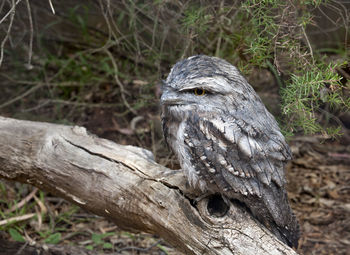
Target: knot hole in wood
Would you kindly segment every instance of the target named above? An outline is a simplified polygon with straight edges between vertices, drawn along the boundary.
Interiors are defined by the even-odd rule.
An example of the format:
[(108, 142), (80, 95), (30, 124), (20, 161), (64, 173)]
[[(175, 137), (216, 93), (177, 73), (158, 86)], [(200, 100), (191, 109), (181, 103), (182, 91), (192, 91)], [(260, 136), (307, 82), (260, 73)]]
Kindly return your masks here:
[(208, 212), (211, 216), (220, 217), (224, 217), (227, 213), (229, 209), (229, 206), (225, 201), (220, 194), (214, 194), (209, 196), (207, 202), (208, 200), (207, 207)]

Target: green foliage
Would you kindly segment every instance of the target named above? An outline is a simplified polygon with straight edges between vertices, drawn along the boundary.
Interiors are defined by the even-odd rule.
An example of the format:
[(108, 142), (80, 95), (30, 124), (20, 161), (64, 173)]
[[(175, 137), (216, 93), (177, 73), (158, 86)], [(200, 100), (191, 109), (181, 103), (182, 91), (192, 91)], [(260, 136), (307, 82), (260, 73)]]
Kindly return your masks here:
[(157, 244), (157, 247), (161, 250), (167, 255), (169, 254), (166, 248), (161, 245), (162, 244)]
[(25, 242), (25, 240), (21, 234), (14, 228), (10, 228), (9, 231), (9, 233), (11, 237), (14, 241), (23, 242)]
[(211, 15), (206, 15), (206, 11), (205, 8), (199, 7), (194, 7), (194, 6), (184, 11), (184, 16), (185, 16), (182, 20), (182, 25), (185, 29), (185, 31), (189, 32), (193, 32), (196, 34), (202, 34), (207, 31), (210, 21), (212, 17)]
[(57, 232), (58, 233), (54, 233), (50, 235), (46, 238), (45, 238), (44, 242), (45, 240), (45, 243), (52, 244), (56, 244), (60, 242), (61, 240), (61, 233)]
[(281, 88), (281, 94), (283, 102), (283, 108), (282, 110), (289, 120), (287, 126), (293, 130), (298, 130), (302, 129), (306, 134), (312, 134), (321, 132), (333, 136), (340, 135), (340, 127), (324, 127), (319, 123), (316, 115), (320, 110), (323, 104), (327, 103), (332, 108), (339, 108), (345, 111), (350, 109), (350, 104), (343, 99), (342, 92), (343, 87), (340, 81), (341, 77), (334, 70), (339, 67), (339, 64), (331, 63), (327, 65), (321, 62), (317, 65), (314, 65), (302, 72), (296, 74), (292, 74), (290, 82), (285, 87)]
[(81, 4), (79, 5), (74, 6), (76, 7), (70, 8), (68, 10), (68, 20), (72, 22), (78, 29), (77, 29), (82, 35), (84, 39), (85, 40), (90, 41), (88, 40), (93, 40), (93, 37), (91, 37), (88, 26), (87, 21), (89, 17), (89, 8), (87, 5)]
[(90, 250), (92, 250), (98, 247), (105, 249), (111, 249), (113, 248), (113, 244), (104, 240), (107, 237), (112, 236), (116, 234), (115, 232), (106, 232), (108, 233), (96, 234), (98, 233), (93, 233), (91, 239), (93, 241), (93, 245), (89, 245), (84, 248), (86, 248)]
[[(245, 37), (247, 46), (250, 41), (250, 45), (245, 51), (250, 57), (249, 61), (252, 65), (256, 65), (262, 67), (268, 67), (273, 73), (280, 87), (282, 100), (282, 112), (287, 116), (283, 128), (286, 134), (291, 135), (292, 132), (301, 131), (307, 134), (322, 133), (332, 136), (339, 135), (341, 128), (328, 126), (320, 122), (319, 118), (322, 107), (326, 104), (333, 109), (349, 110), (350, 106), (348, 102), (344, 99), (344, 90), (348, 89), (340, 83), (341, 78), (335, 70), (342, 68), (340, 64), (331, 62), (329, 63), (317, 53), (311, 51), (310, 45), (305, 46), (302, 42), (302, 38), (308, 40), (305, 27), (312, 22), (312, 16), (309, 10), (320, 5), (323, 1), (299, 1), (296, 9), (287, 2), (281, 1), (258, 1), (252, 0), (243, 2), (242, 7), (250, 17), (250, 21), (248, 25), (250, 29), (250, 33)], [(282, 81), (279, 73), (282, 72), (288, 78)], [(299, 16), (295, 16), (296, 10), (301, 10)], [(284, 70), (280, 67), (282, 65), (287, 66)], [(273, 59), (275, 66), (270, 63)], [(343, 66), (348, 63), (342, 63)]]

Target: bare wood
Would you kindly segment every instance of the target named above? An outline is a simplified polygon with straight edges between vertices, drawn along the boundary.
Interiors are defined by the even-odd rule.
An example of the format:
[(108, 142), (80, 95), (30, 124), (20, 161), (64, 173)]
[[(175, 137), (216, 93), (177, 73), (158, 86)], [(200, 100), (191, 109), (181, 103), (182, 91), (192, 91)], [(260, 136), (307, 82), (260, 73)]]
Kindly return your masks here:
[(159, 235), (180, 251), (186, 254), (241, 254), (248, 255), (264, 254), (275, 255), (279, 254), (292, 255), (297, 253), (279, 241), (267, 230), (251, 218), (249, 214), (232, 203), (227, 213), (221, 217), (211, 215), (207, 208), (208, 199), (203, 199), (194, 206), (190, 198), (197, 196), (187, 186), (181, 171), (174, 171), (157, 164), (153, 159), (151, 152), (137, 147), (120, 145), (87, 133), (85, 128), (18, 120), (0, 117), (0, 177), (25, 183), (29, 183), (43, 190), (49, 191), (74, 203), (95, 214), (108, 218), (121, 228), (131, 231), (142, 231)]

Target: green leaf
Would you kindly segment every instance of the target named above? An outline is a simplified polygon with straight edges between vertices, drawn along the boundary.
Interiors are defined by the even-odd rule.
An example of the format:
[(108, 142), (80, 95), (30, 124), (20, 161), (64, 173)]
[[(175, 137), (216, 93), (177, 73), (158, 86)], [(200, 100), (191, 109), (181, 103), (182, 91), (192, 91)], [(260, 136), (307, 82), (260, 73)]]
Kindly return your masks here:
[(44, 240), (46, 242), (44, 243), (52, 244), (56, 244), (60, 242), (61, 240), (61, 233), (57, 232), (59, 233), (56, 233), (52, 234)]
[(88, 245), (84, 247), (88, 250), (93, 250), (93, 246), (92, 245)]
[(23, 242), (25, 242), (25, 240), (22, 236), (16, 229), (12, 228), (10, 228), (9, 231), (9, 233), (14, 241)]
[(104, 241), (102, 239), (106, 237), (115, 235), (115, 232), (106, 232), (108, 233), (99, 234), (93, 233), (92, 236), (92, 241), (97, 245), (104, 244)]
[(103, 248), (106, 249), (112, 249), (113, 247), (113, 245), (111, 243), (107, 242), (103, 244)]
[(103, 236), (100, 234), (93, 233), (92, 236), (92, 241), (97, 245), (101, 244), (103, 243), (102, 238)]
[(168, 255), (169, 254), (165, 247), (164, 248), (161, 244), (157, 244), (157, 247), (161, 250), (166, 254)]

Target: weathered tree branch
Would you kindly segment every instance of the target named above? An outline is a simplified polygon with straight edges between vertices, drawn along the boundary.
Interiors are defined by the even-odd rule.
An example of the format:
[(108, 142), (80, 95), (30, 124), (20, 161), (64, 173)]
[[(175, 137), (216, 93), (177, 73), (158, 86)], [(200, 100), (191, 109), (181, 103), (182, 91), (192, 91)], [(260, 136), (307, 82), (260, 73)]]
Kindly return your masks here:
[(220, 200), (213, 198), (204, 198), (197, 203), (190, 199), (197, 196), (187, 186), (181, 171), (173, 171), (158, 164), (154, 161), (150, 152), (144, 149), (131, 146), (123, 146), (87, 133), (85, 128), (18, 120), (0, 117), (0, 177), (25, 183), (29, 183), (66, 199), (95, 214), (108, 218), (120, 227), (130, 231), (142, 231), (159, 235), (179, 250), (187, 254), (238, 254), (251, 255), (264, 254), (280, 254), (291, 255), (297, 253), (279, 241), (267, 230), (253, 220), (251, 216), (237, 205), (231, 204), (228, 210), (220, 206)]

